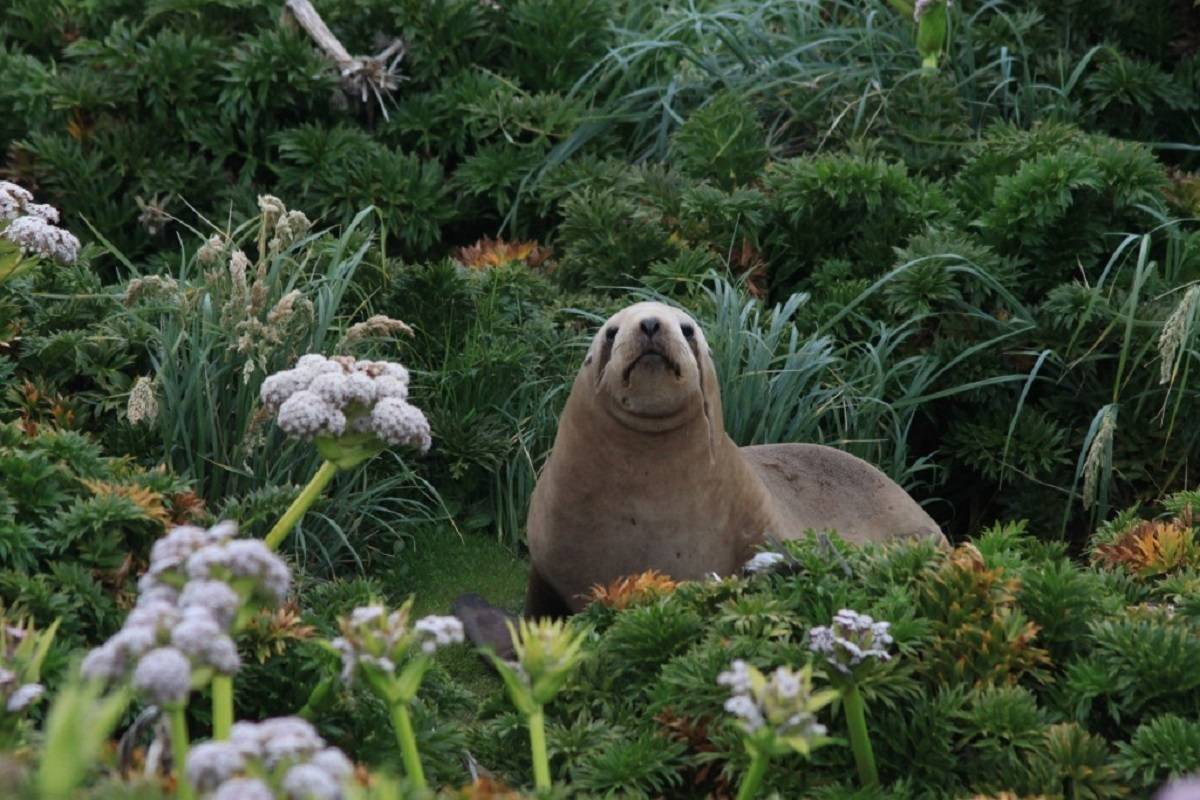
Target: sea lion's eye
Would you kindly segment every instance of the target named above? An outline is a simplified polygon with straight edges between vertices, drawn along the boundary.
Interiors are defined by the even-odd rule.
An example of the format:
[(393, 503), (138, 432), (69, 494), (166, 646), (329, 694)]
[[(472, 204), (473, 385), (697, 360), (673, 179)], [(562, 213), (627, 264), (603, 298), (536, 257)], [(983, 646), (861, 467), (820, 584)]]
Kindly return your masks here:
[(681, 331), (684, 337), (690, 339), (694, 336), (694, 328), (691, 324), (685, 323), (681, 325)]
[(605, 333), (606, 339), (610, 342), (614, 340), (617, 334), (617, 327), (609, 327)]

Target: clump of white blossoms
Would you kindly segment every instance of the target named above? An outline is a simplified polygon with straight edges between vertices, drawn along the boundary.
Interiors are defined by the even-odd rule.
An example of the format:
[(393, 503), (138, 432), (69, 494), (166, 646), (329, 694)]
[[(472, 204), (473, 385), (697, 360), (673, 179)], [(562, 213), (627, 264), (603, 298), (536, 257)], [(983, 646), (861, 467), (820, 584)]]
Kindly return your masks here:
[(260, 395), (265, 407), (276, 416), (279, 425), (287, 434), (316, 441), (326, 458), (336, 463), (347, 448), (364, 452), (381, 449), (383, 445), (414, 447), (423, 453), (429, 449), (431, 442), (429, 423), (421, 410), (407, 402), (409, 373), (402, 365), (390, 362), (357, 360), (348, 356), (325, 357), (318, 354), (309, 354), (300, 358), (295, 367), (269, 376), (261, 386)]
[(397, 669), (419, 651), (423, 655), (432, 655), (438, 648), (464, 642), (464, 630), (457, 617), (430, 615), (410, 623), (412, 599), (390, 614), (382, 605), (360, 606), (340, 622), (341, 635), (330, 643), (342, 656), (342, 679), (348, 685), (359, 672), (365, 672), (369, 682), (374, 683), (381, 677), (390, 678), (396, 675)]
[(752, 575), (771, 571), (775, 567), (786, 560), (784, 554), (770, 551), (764, 551), (756, 554), (743, 565), (743, 572)]
[(731, 668), (718, 676), (717, 683), (729, 687), (731, 695), (724, 705), (725, 710), (735, 717), (747, 736), (747, 744), (768, 756), (791, 749), (804, 755), (825, 742), (827, 728), (817, 721), (816, 713), (838, 695), (836, 691), (813, 692), (811, 666), (796, 672), (787, 667), (779, 667), (768, 677), (741, 659), (732, 662)]
[(80, 241), (69, 232), (56, 226), (59, 220), (59, 212), (52, 206), (34, 203), (32, 194), (16, 184), (0, 180), (0, 237), (8, 240), (19, 246), (25, 255), (45, 257), (65, 264), (75, 263), (80, 247)]
[(186, 702), (194, 670), (210, 670), (216, 674), (233, 675), (241, 663), (231, 634), (239, 612), (249, 600), (274, 606), (284, 600), (290, 585), (290, 573), (285, 564), (259, 541), (236, 539), (236, 523), (223, 522), (207, 529), (195, 526), (177, 526), (152, 546), (149, 568), (139, 581), (139, 597), (120, 631), (86, 657), (81, 668), (86, 677), (119, 682), (132, 674), (133, 686), (158, 705), (173, 706)]
[(0, 699), (6, 711), (13, 713), (24, 711), (44, 694), (45, 690), (42, 684), (34, 682), (28, 683), (21, 683), (18, 676), (14, 671), (0, 667)]
[(344, 784), (353, 775), (353, 763), (338, 749), (327, 745), (310, 723), (298, 717), (282, 717), (256, 723), (239, 721), (233, 725), (228, 740), (203, 743), (192, 748), (188, 756), (186, 772), (188, 780), (202, 796), (208, 798), (285, 797), (295, 800), (339, 800), (345, 796)]
[(852, 676), (861, 666), (874, 661), (886, 661), (891, 659), (887, 649), (894, 641), (889, 633), (890, 623), (876, 620), (869, 616), (847, 609), (842, 609), (835, 615), (832, 625), (813, 627), (809, 633), (811, 650), (825, 659), (828, 664), (844, 676)]

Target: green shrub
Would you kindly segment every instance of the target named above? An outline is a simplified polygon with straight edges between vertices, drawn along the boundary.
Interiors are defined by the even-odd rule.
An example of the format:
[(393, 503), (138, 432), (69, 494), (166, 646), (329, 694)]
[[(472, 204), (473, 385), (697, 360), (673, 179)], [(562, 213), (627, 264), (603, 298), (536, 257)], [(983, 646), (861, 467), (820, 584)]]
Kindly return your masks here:
[(673, 137), (671, 159), (690, 178), (710, 180), (727, 191), (756, 179), (768, 158), (765, 139), (755, 106), (745, 97), (730, 90), (716, 95), (706, 104), (693, 112)]
[(18, 614), (29, 614), (41, 628), (63, 619), (54, 650), (62, 656), (76, 646), (100, 641), (118, 628), (138, 571), (152, 544), (169, 524), (185, 521), (200, 507), (186, 483), (166, 472), (142, 470), (125, 458), (109, 457), (85, 434), (30, 422), (24, 425), (16, 422), (0, 425), (0, 604)]
[(803, 288), (818, 263), (834, 258), (847, 260), (852, 277), (871, 277), (880, 273), (882, 264), (890, 263), (893, 248), (903, 246), (909, 237), (930, 222), (951, 223), (956, 212), (940, 188), (917, 176), (910, 176), (903, 164), (890, 163), (880, 158), (847, 155), (796, 158), (771, 165), (764, 183), (770, 194), (773, 226), (766, 240), (770, 254), (772, 295), (781, 298), (798, 288)]

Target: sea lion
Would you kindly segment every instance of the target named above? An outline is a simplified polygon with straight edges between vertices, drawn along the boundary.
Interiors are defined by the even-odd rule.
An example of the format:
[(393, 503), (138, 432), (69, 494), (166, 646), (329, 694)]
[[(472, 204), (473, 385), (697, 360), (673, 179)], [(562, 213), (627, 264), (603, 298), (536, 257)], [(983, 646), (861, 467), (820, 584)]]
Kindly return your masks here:
[(561, 616), (584, 608), (592, 586), (653, 569), (680, 581), (736, 573), (768, 535), (784, 540), (831, 528), (851, 542), (880, 542), (900, 537), (929, 537), (946, 540), (937, 524), (902, 488), (866, 461), (833, 448), (808, 443), (738, 447), (724, 431), (717, 376), (702, 329), (686, 312), (663, 304), (643, 301), (615, 313), (596, 333), (561, 415), (554, 445), (533, 492), (527, 525), (531, 567), (524, 613), (530, 616)]

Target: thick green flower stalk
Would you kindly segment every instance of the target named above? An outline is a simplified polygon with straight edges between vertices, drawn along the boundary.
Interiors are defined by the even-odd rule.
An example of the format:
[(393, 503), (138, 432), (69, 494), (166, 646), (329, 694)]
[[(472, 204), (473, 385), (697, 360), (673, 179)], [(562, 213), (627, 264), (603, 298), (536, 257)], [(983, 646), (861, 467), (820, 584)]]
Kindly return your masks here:
[(843, 608), (835, 616), (832, 625), (815, 627), (810, 630), (810, 646), (813, 652), (822, 657), (832, 669), (831, 677), (841, 687), (842, 703), (846, 716), (851, 745), (862, 784), (867, 787), (879, 786), (877, 769), (865, 719), (865, 704), (857, 684), (863, 676), (875, 663), (891, 659), (887, 649), (893, 640), (889, 633), (890, 623), (874, 621), (870, 616)]
[(515, 665), (488, 653), (504, 681), (512, 702), (526, 718), (529, 728), (535, 785), (539, 792), (550, 789), (551, 781), (546, 743), (544, 707), (556, 696), (583, 659), (582, 646), (587, 634), (584, 630), (575, 631), (562, 620), (540, 620), (532, 622), (522, 619), (517, 627), (509, 626), (516, 656)]
[(811, 665), (796, 672), (787, 667), (779, 667), (768, 677), (742, 660), (734, 660), (731, 669), (718, 675), (717, 683), (729, 687), (732, 695), (725, 703), (725, 709), (736, 717), (744, 733), (744, 743), (751, 760), (750, 767), (743, 779), (737, 796), (738, 800), (747, 800), (755, 796), (760, 786), (770, 758), (794, 752), (806, 757), (814, 750), (830, 742), (824, 726), (817, 722), (816, 713), (837, 698), (838, 692), (833, 690), (813, 691)]
[(280, 428), (291, 435), (313, 441), (325, 462), (265, 538), (268, 547), (277, 548), (316, 499), (339, 469), (350, 469), (390, 446), (407, 446), (426, 453), (431, 443), (429, 424), (422, 411), (407, 402), (409, 373), (402, 365), (389, 362), (359, 361), (347, 356), (327, 358), (317, 353), (301, 357), (294, 368), (269, 376), (262, 384), (260, 395), (264, 406), (275, 415)]
[(417, 791), (424, 792), (427, 786), (412, 725), (409, 708), (427, 671), (432, 665), (432, 655), (439, 647), (464, 642), (463, 626), (456, 617), (428, 616), (410, 623), (413, 599), (409, 598), (399, 609), (390, 612), (380, 604), (360, 607), (339, 622), (342, 636), (329, 643), (342, 657), (342, 680), (348, 685), (359, 676), (372, 691), (388, 705), (408, 779)]
[(932, 70), (937, 69), (941, 55), (948, 45), (948, 9), (952, 4), (951, 0), (918, 0), (914, 3), (907, 0), (890, 0), (892, 5), (903, 15), (912, 17), (917, 26), (916, 37), (917, 49), (922, 58), (922, 66)]

